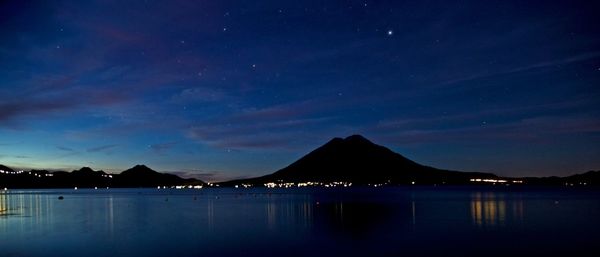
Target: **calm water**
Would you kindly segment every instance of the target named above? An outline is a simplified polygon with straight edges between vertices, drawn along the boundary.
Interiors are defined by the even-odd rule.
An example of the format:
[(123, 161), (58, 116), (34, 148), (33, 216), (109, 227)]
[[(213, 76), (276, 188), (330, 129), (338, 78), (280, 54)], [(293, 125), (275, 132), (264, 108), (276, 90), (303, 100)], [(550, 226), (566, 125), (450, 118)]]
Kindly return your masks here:
[[(572, 190), (565, 189), (408, 187), (402, 188), (303, 189), (217, 189), (183, 190), (129, 189), (11, 191), (0, 193), (0, 256), (267, 256), (479, 256), (531, 255), (536, 256), (600, 256), (600, 220), (600, 190)], [(64, 200), (58, 200), (58, 196), (64, 196)]]

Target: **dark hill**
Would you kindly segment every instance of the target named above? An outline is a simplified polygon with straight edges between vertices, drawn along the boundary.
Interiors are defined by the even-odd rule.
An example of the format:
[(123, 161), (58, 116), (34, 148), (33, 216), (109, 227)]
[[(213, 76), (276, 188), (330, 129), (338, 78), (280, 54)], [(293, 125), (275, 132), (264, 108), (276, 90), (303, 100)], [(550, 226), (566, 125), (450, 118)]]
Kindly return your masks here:
[(136, 165), (134, 167), (124, 171), (120, 174), (115, 176), (115, 185), (122, 187), (148, 187), (165, 186), (197, 184), (203, 184), (203, 182), (199, 180), (193, 179), (184, 179), (178, 176), (172, 174), (160, 173), (153, 170), (144, 165)]
[(340, 138), (335, 138), (288, 166), (270, 175), (251, 179), (227, 182), (223, 184), (248, 183), (257, 184), (276, 181), (293, 182), (305, 182), (309, 181), (320, 182), (343, 181), (351, 182), (358, 184), (378, 183), (407, 184), (414, 182), (420, 184), (448, 184), (467, 183), (470, 178), (496, 178), (496, 175), (488, 173), (476, 173), (442, 170), (422, 165), (410, 160), (399, 154), (394, 152), (387, 148), (373, 143), (360, 135), (354, 135), (344, 139)]
[(82, 167), (81, 169), (72, 171), (71, 173), (74, 175), (83, 176), (99, 176), (106, 175), (106, 173), (105, 172), (101, 170), (99, 171), (95, 171), (89, 167)]
[(567, 182), (568, 183), (576, 185), (581, 185), (583, 184), (588, 185), (592, 185), (596, 186), (600, 185), (600, 171), (589, 171), (585, 173), (573, 175), (565, 178)]
[(102, 187), (109, 187), (111, 184), (111, 180), (104, 171), (95, 171), (88, 167), (82, 167), (81, 169), (72, 171), (71, 173), (58, 173), (54, 175), (53, 179), (55, 183), (62, 186), (67, 187), (71, 185), (76, 186), (81, 188)]
[[(185, 179), (175, 175), (157, 172), (143, 165), (138, 165), (119, 174), (108, 174), (101, 170), (95, 171), (89, 167), (85, 167), (71, 172), (60, 171), (32, 170), (15, 174), (0, 173), (0, 188), (71, 188), (76, 187), (80, 188), (127, 187), (149, 187), (164, 186), (193, 185), (202, 185), (205, 183), (196, 179)], [(14, 170), (0, 164), (0, 170), (7, 172), (14, 172)]]
[(577, 174), (565, 177), (559, 177), (555, 176), (551, 177), (532, 177), (524, 178), (529, 185), (541, 185), (564, 186), (600, 186), (600, 171), (589, 171), (581, 174)]
[(2, 165), (0, 165), (0, 170), (2, 170), (6, 172), (14, 172), (14, 170), (6, 166)]

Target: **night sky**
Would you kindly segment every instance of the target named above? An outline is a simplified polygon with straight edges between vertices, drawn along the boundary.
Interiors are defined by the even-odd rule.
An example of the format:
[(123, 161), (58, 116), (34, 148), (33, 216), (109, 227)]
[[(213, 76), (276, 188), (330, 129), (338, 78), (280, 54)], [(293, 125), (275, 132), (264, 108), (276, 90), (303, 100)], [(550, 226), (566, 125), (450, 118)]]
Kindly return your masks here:
[(446, 169), (493, 172), (505, 176), (567, 175), (600, 168), (600, 4), (596, 1), (234, 1), (169, 1), (3, 1), (0, 5), (0, 164), (23, 168), (47, 168), (71, 170), (85, 165), (117, 173), (140, 162), (160, 171), (201, 178), (210, 181), (267, 174), (285, 166), (334, 137), (361, 134), (420, 163)]

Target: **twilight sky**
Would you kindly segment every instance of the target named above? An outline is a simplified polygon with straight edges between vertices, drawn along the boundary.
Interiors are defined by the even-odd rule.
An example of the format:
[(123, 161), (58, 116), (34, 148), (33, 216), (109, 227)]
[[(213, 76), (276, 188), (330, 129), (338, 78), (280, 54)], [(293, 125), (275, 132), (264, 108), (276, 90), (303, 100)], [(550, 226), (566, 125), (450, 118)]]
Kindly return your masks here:
[(117, 173), (140, 162), (160, 171), (174, 172), (211, 181), (271, 173), (331, 139), (359, 133), (420, 163), (436, 167), (469, 171), (485, 171), (508, 176), (565, 175), (600, 168), (600, 3), (594, 1), (175, 1), (1, 1), (0, 6), (0, 164), (23, 168), (75, 169), (85, 165)]

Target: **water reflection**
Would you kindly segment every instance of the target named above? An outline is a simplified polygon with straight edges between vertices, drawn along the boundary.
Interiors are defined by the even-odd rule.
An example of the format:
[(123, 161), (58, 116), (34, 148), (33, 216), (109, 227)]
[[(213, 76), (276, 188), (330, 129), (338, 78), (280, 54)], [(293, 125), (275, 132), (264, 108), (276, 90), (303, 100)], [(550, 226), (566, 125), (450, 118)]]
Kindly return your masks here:
[(214, 203), (213, 199), (208, 199), (207, 204), (207, 225), (209, 230), (214, 230)]
[(114, 233), (114, 210), (113, 197), (111, 194), (108, 199), (106, 208), (107, 210), (107, 218), (109, 227), (110, 235), (113, 235)]
[[(23, 215), (22, 211), (25, 202), (25, 198), (19, 195), (19, 197), (11, 197), (11, 194), (4, 191), (0, 192), (0, 217), (13, 216)], [(27, 201), (31, 203), (34, 200), (31, 198)], [(38, 203), (40, 202), (35, 202)]]
[(367, 238), (375, 234), (392, 229), (401, 229), (409, 227), (411, 222), (414, 218), (412, 214), (413, 209), (405, 203), (403, 204), (392, 204), (368, 202), (340, 201), (342, 202), (322, 203), (314, 208), (314, 223), (318, 231), (327, 231), (336, 235), (355, 238)]
[[(360, 188), (346, 191), (273, 190), (259, 189), (242, 194), (233, 189), (205, 190), (203, 194), (187, 191), (158, 191), (131, 189), (99, 191), (73, 190), (0, 192), (0, 257), (18, 253), (23, 256), (86, 256), (280, 256), (291, 249), (300, 256), (483, 256), (492, 246), (497, 255), (504, 256), (530, 248), (536, 257), (555, 250), (539, 251), (547, 245), (566, 245), (564, 249), (583, 249), (597, 242), (599, 223), (594, 221), (600, 214), (600, 193), (591, 196), (560, 192), (539, 193), (476, 189), (436, 188), (408, 189), (398, 187), (369, 192)], [(534, 235), (536, 239), (525, 244), (518, 244), (526, 241)], [(560, 206), (551, 199), (561, 198)], [(65, 200), (57, 200), (62, 195)]]
[[(402, 222), (401, 226), (415, 228), (417, 221), (417, 206), (422, 203), (412, 198), (394, 203), (373, 201), (369, 202), (354, 201), (353, 199), (321, 199), (317, 196), (312, 194), (305, 195), (264, 197), (263, 207), (266, 229), (277, 230), (287, 227), (294, 227), (298, 229), (310, 229), (316, 226), (327, 228), (331, 231), (360, 234), (365, 233), (392, 219)], [(470, 219), (472, 224), (478, 227), (491, 227), (506, 226), (507, 222), (519, 222), (523, 220), (524, 210), (524, 204), (522, 199), (513, 195), (508, 200), (506, 193), (488, 191), (486, 192), (473, 192), (469, 194)], [(72, 200), (58, 201), (56, 195), (49, 194), (14, 192), (0, 192), (0, 218), (17, 217), (32, 219), (21, 219), (15, 222), (26, 222), (41, 225), (45, 223), (51, 223), (54, 218), (54, 207), (58, 206), (64, 209)], [(126, 209), (116, 209), (115, 200), (111, 193), (103, 196), (80, 202), (84, 208), (77, 209), (86, 217), (84, 223), (89, 227), (93, 226), (91, 222), (101, 222), (112, 236), (115, 231), (116, 213), (129, 217), (141, 227), (148, 227), (148, 221), (145, 217), (155, 203), (146, 197), (140, 197), (126, 205)], [(213, 230), (219, 218), (216, 214), (218, 209), (222, 207), (216, 203), (224, 201), (207, 197), (204, 207), (204, 219), (209, 230)], [(418, 213), (421, 217), (429, 212), (425, 210)]]
[(412, 200), (411, 203), (411, 212), (412, 222), (413, 230), (416, 225), (416, 205), (414, 200)]
[(270, 197), (265, 205), (265, 209), (267, 226), (269, 230), (276, 230), (280, 228), (285, 228), (290, 226), (294, 226), (299, 228), (306, 229), (311, 227), (313, 223), (314, 211), (317, 203), (313, 201), (311, 197), (307, 196), (304, 196), (299, 199), (274, 199)]
[(24, 228), (33, 227), (43, 227), (53, 222), (52, 204), (49, 201), (47, 195), (23, 193), (16, 192), (18, 193), (2, 191), (0, 194), (0, 228), (3, 232), (14, 231), (15, 228), (23, 230)]
[[(5, 230), (17, 229), (24, 230), (35, 228), (36, 231), (52, 230), (59, 226), (76, 224), (88, 231), (100, 226), (109, 233), (107, 235), (113, 235), (115, 227), (115, 216), (116, 209), (114, 205), (114, 199), (111, 194), (103, 195), (97, 195), (93, 197), (89, 195), (75, 195), (73, 194), (65, 195), (65, 200), (58, 200), (58, 194), (42, 192), (22, 191), (4, 191), (0, 193), (0, 229)], [(78, 218), (77, 223), (73, 223), (74, 219), (66, 219), (65, 216), (75, 216)], [(56, 215), (57, 212), (62, 215)]]
[(471, 217), (473, 224), (479, 227), (488, 227), (505, 226), (507, 221), (507, 208), (512, 208), (512, 215), (511, 219), (517, 221), (522, 221), (523, 217), (523, 203), (522, 199), (511, 199), (512, 205), (507, 207), (506, 195), (501, 193), (493, 192), (475, 192), (471, 194), (471, 200), (470, 204), (471, 210)]
[(524, 214), (523, 211), (524, 207), (523, 206), (524, 204), (522, 199), (518, 199), (518, 200), (513, 201), (513, 216), (515, 219), (517, 221), (521, 223), (523, 222), (523, 218)]
[(4, 193), (0, 193), (0, 215), (5, 215), (8, 210), (7, 199), (6, 195)]

